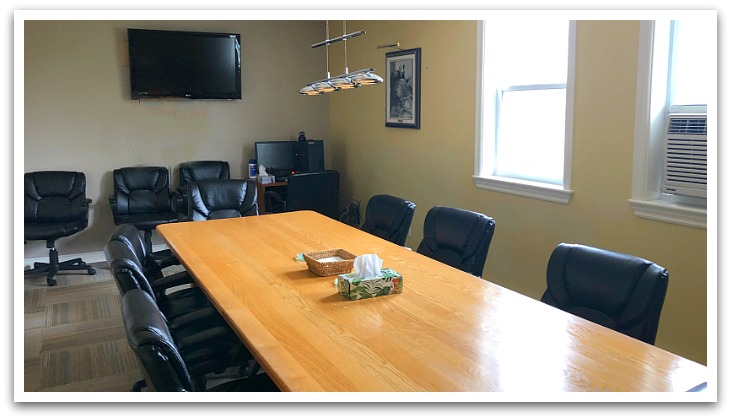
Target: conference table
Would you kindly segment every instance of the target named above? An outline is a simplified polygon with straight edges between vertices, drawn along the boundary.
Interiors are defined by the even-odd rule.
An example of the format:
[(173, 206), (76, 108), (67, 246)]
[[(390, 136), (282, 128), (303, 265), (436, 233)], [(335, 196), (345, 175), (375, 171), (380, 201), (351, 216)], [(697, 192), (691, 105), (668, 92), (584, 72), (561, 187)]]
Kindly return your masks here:
[[(308, 210), (237, 218), (159, 225), (157, 230), (180, 261), (282, 391), (361, 391), (378, 392), (401, 391), (491, 391), (552, 393), (570, 391), (668, 391), (685, 392), (709, 379), (708, 367), (585, 320), (342, 223)], [(384, 266), (403, 275), (403, 293), (350, 301), (338, 293), (334, 275), (321, 277), (311, 272), (297, 254), (339, 248), (356, 255), (377, 254)]]

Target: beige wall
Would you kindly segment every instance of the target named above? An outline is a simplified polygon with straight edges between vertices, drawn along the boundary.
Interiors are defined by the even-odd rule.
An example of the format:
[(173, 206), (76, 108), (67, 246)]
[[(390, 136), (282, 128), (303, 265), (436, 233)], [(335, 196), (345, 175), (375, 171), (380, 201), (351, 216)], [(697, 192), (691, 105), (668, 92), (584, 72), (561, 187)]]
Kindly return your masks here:
[[(634, 217), (630, 205), (635, 89), (639, 22), (580, 22), (578, 27), (577, 82), (572, 188), (576, 191), (568, 206), (478, 189), (471, 179), (474, 169), (476, 23), (471, 21), (348, 21), (348, 31), (366, 30), (366, 35), (348, 42), (348, 65), (351, 70), (373, 67), (384, 78), (385, 51), (375, 46), (400, 42), (403, 49), (422, 47), (422, 121), (420, 130), (384, 128), (385, 88), (383, 84), (316, 97), (302, 97), (296, 93), (303, 83), (324, 77), (324, 50), (308, 47), (323, 38), (322, 22), (50, 22), (25, 22), (25, 170), (60, 169), (85, 170), (89, 179), (89, 195), (94, 199), (91, 228), (63, 244), (65, 253), (99, 251), (113, 226), (107, 198), (111, 191), (111, 171), (117, 167), (142, 164), (159, 164), (173, 168), (186, 159), (229, 159), (234, 176), (241, 174), (241, 163), (253, 155), (253, 141), (263, 139), (294, 139), (301, 129), (311, 138), (326, 138), (328, 164), (341, 172), (341, 198), (361, 199), (363, 211), (369, 196), (382, 192), (409, 198), (418, 205), (407, 245), (415, 248), (421, 239), (424, 216), (433, 205), (455, 206), (483, 212), (496, 219), (496, 231), (482, 277), (538, 300), (545, 287), (545, 267), (552, 249), (560, 242), (577, 242), (642, 256), (667, 267), (671, 275), (656, 345), (699, 362), (706, 363), (706, 231)], [(243, 101), (230, 102), (170, 101), (130, 101), (124, 28), (128, 27), (241, 32), (243, 48)], [(343, 66), (342, 48), (337, 44), (330, 48), (332, 75), (340, 74)], [(25, 245), (25, 258), (46, 256), (43, 244)], [(340, 28), (340, 22), (331, 22), (331, 28)]]
[[(373, 66), (385, 78), (385, 51), (375, 46), (400, 42), (402, 48), (422, 48), (422, 118), (420, 131), (384, 127), (385, 84), (331, 94), (330, 127), (336, 168), (342, 170), (342, 196), (361, 200), (363, 209), (369, 197), (378, 193), (394, 194), (414, 201), (417, 207), (407, 245), (415, 249), (421, 238), (424, 218), (429, 208), (436, 205), (456, 206), (482, 212), (496, 219), (496, 230), (482, 277), (538, 300), (545, 289), (545, 268), (552, 249), (560, 242), (582, 243), (645, 257), (668, 268), (670, 281), (656, 345), (699, 362), (706, 363), (706, 230), (637, 218), (630, 208), (636, 75), (639, 23), (635, 21), (580, 21), (578, 28), (572, 189), (576, 190), (568, 206), (479, 189), (472, 182), (475, 149), (476, 23), (472, 21), (348, 21), (348, 28), (366, 30), (367, 35), (348, 43), (348, 59), (351, 69)], [(333, 47), (331, 65), (342, 58)]]
[[(233, 178), (242, 176), (242, 165), (255, 156), (253, 142), (260, 140), (296, 140), (299, 131), (305, 131), (309, 138), (329, 139), (327, 97), (305, 98), (297, 92), (306, 82), (324, 77), (324, 50), (312, 50), (309, 45), (322, 39), (323, 22), (311, 21), (26, 21), (24, 35), (25, 48), (24, 75), (24, 170), (75, 170), (85, 172), (87, 179), (87, 194), (92, 200), (89, 228), (73, 237), (60, 239), (57, 244), (64, 254), (100, 251), (114, 226), (108, 199), (112, 191), (111, 174), (114, 168), (142, 165), (170, 167), (173, 186), (177, 186), (177, 167), (181, 162), (208, 159), (229, 161)], [(169, 100), (130, 100), (126, 31), (127, 27), (240, 33), (242, 46), (242, 100), (230, 101)], [(25, 244), (25, 258), (47, 257), (48, 253), (42, 241)], [(163, 243), (155, 234), (154, 244)]]

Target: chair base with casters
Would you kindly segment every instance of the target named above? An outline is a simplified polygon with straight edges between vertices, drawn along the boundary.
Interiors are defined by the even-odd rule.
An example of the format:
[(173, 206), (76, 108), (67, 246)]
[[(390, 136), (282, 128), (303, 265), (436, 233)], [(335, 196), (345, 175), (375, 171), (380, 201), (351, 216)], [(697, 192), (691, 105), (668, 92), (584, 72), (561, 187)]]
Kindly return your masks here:
[(96, 270), (80, 258), (76, 258), (61, 262), (59, 262), (58, 252), (55, 247), (55, 240), (47, 240), (47, 247), (50, 249), (49, 254), (49, 263), (35, 262), (33, 268), (24, 271), (25, 276), (35, 276), (45, 274), (47, 275), (47, 282), (48, 286), (53, 286), (57, 284), (55, 277), (60, 271), (86, 270), (88, 275), (92, 275), (96, 274)]

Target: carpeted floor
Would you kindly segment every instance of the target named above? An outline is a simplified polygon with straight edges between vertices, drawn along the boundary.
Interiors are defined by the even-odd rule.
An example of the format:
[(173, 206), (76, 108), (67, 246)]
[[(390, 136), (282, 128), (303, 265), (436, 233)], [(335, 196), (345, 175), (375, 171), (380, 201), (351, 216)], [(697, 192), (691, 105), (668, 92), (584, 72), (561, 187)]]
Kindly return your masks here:
[(134, 356), (128, 346), (122, 323), (119, 292), (105, 263), (93, 264), (98, 271), (91, 277), (83, 272), (57, 275), (58, 284), (52, 287), (47, 286), (45, 276), (29, 277), (24, 278), (24, 388), (25, 392), (46, 391), (129, 391), (133, 383), (141, 378)]

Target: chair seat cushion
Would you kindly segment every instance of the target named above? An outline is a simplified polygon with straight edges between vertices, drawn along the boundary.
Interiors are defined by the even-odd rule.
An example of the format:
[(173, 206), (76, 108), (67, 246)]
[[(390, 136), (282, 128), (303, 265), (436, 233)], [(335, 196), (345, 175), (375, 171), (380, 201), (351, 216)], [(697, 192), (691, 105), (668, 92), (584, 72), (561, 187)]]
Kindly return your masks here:
[(239, 211), (231, 209), (221, 209), (219, 210), (215, 210), (211, 211), (208, 217), (209, 220), (220, 219), (231, 218), (242, 217), (242, 215)]
[(75, 222), (59, 223), (25, 223), (24, 228), (24, 240), (42, 240), (55, 239), (72, 235), (79, 232), (84, 229), (87, 225), (86, 221), (73, 221)]
[(119, 215), (116, 224), (120, 225), (129, 223), (141, 230), (151, 230), (161, 224), (177, 222), (178, 218), (176, 214), (169, 212), (171, 213), (149, 214)]
[(169, 295), (165, 295), (158, 300), (158, 305), (160, 309), (170, 321), (178, 317), (199, 309), (212, 306), (210, 302), (202, 291), (197, 288), (190, 288), (174, 292)]

